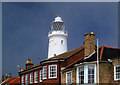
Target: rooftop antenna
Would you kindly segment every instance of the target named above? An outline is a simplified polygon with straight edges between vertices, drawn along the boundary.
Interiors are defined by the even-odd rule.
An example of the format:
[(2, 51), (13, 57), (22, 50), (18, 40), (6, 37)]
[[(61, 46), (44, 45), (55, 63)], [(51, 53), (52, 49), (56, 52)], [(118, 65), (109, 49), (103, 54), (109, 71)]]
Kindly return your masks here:
[(21, 71), (21, 67), (18, 65), (17, 64), (16, 68), (19, 68), (19, 73)]
[(99, 85), (99, 47), (98, 38), (97, 40), (97, 81), (98, 85)]

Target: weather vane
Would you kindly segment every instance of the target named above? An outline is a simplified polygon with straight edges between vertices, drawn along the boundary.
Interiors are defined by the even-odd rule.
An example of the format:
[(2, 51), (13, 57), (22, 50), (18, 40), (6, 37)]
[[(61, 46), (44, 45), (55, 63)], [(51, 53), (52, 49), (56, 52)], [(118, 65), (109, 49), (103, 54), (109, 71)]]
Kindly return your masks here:
[(55, 15), (58, 16), (58, 14)]

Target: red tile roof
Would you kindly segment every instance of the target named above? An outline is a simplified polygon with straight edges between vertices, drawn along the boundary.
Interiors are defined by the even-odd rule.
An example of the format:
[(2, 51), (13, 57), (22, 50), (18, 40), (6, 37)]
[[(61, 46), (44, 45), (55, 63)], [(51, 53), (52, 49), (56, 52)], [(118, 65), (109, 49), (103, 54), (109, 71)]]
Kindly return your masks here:
[(20, 83), (20, 78), (18, 77), (13, 77), (15, 78), (11, 78), (5, 81), (2, 85), (9, 84), (15, 85)]

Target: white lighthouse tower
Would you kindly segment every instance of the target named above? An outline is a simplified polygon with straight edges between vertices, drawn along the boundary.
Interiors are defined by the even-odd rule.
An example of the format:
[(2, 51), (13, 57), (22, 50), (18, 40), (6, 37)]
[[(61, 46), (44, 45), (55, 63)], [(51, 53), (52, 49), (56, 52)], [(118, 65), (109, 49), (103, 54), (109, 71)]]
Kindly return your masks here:
[(64, 22), (63, 22), (61, 17), (57, 16), (53, 22), (52, 23), (51, 30), (48, 35), (49, 41), (48, 54), (48, 58), (50, 58), (62, 53), (66, 52), (67, 50), (67, 38), (68, 36), (66, 31), (65, 30), (65, 26)]

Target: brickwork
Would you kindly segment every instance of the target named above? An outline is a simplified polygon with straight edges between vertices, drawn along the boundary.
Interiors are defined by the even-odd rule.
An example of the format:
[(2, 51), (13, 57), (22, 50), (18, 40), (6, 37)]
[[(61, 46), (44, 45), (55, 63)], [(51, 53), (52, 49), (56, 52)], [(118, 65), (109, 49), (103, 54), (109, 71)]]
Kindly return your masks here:
[(31, 68), (35, 65), (32, 64), (26, 64), (26, 70)]
[[(57, 85), (59, 82), (61, 83), (61, 74), (60, 74), (61, 72), (59, 71), (59, 64), (60, 64), (60, 69), (61, 69), (61, 67), (63, 66), (62, 64), (64, 63), (61, 62), (61, 63), (58, 63), (58, 62), (51, 62), (51, 63), (46, 63), (42, 65), (42, 67), (38, 69), (30, 71), (24, 73), (22, 73), (22, 75), (20, 75), (20, 79), (22, 79), (22, 75), (24, 75), (24, 81), (26, 81), (26, 77), (25, 76), (26, 76), (26, 74), (28, 74), (28, 83), (30, 83), (30, 73), (32, 73), (33, 72), (33, 84), (34, 84), (34, 81), (35, 81), (34, 74), (36, 71), (38, 71), (38, 83), (40, 83), (40, 76), (39, 75), (40, 75), (40, 70), (42, 70), (43, 69), (43, 66), (47, 66), (47, 79), (44, 80), (42, 80), (42, 82), (41, 83), (56, 83)], [(57, 78), (49, 79), (49, 65), (57, 65)], [(60, 77), (59, 74), (60, 74)], [(59, 78), (60, 78), (60, 79)], [(20, 81), (21, 81), (21, 80)], [(60, 81), (59, 81), (60, 80)], [(26, 83), (26, 82), (25, 82)]]
[(112, 63), (108, 62), (100, 62), (99, 69), (99, 83), (113, 83), (113, 78), (114, 72), (113, 74), (114, 69)]
[(90, 33), (83, 35), (85, 36), (84, 47), (85, 52), (85, 56), (89, 56), (92, 52), (93, 54), (93, 52), (95, 49), (95, 34), (91, 34)]
[(70, 69), (62, 72), (62, 83), (65, 84), (66, 82), (66, 72), (72, 71), (72, 83), (75, 84), (76, 82), (76, 69), (74, 68), (72, 69)]
[(120, 81), (118, 81), (114, 80), (114, 66), (116, 65), (120, 65), (120, 58), (116, 58), (118, 59), (113, 59), (112, 62), (100, 62), (99, 69), (100, 69), (99, 72), (99, 82), (102, 83), (120, 83)]
[[(115, 66), (116, 65), (120, 65), (120, 57), (116, 59), (113, 59), (113, 65)], [(114, 81), (114, 83), (120, 83), (120, 79), (119, 81)], [(113, 77), (114, 79), (114, 76)]]
[[(115, 81), (114, 78), (114, 65), (120, 65), (120, 58), (116, 59), (113, 59), (112, 62), (106, 61), (100, 61), (99, 66), (99, 83), (103, 83), (101, 84), (105, 83), (103, 84), (112, 83), (120, 83), (120, 79), (119, 81)], [(62, 83), (66, 83), (66, 72), (72, 71), (72, 83), (76, 83), (76, 70), (74, 67), (73, 69), (69, 69), (62, 71)], [(96, 83), (97, 81), (97, 68), (96, 70)], [(89, 66), (89, 63), (88, 64)]]

